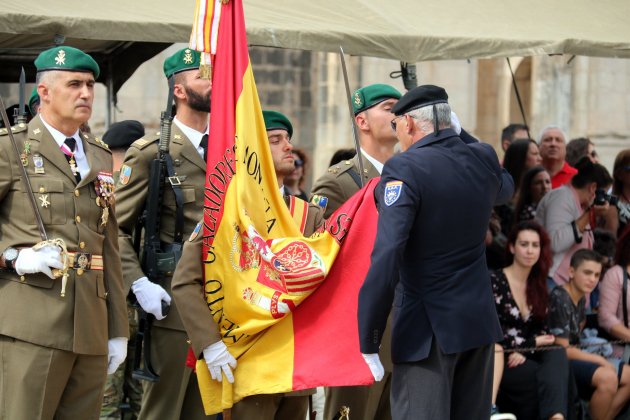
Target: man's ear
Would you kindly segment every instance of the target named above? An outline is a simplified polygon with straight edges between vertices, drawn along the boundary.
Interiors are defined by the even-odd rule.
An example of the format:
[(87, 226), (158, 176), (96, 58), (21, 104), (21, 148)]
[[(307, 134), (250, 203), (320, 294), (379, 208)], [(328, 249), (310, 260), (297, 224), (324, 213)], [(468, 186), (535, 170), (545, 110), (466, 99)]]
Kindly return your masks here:
[(365, 111), (358, 114), (354, 117), (357, 128), (361, 130), (369, 130), (369, 123), (366, 116), (366, 112)]
[(569, 279), (570, 281), (573, 280), (575, 273), (575, 269), (571, 266), (569, 266), (569, 270), (568, 275), (569, 273)]

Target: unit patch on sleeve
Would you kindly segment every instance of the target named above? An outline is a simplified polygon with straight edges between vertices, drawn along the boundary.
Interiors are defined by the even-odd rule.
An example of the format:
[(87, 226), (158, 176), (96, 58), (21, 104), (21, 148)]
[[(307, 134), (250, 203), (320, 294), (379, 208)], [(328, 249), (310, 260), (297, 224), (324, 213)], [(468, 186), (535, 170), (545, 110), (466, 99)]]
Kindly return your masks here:
[(391, 181), (386, 183), (384, 191), (384, 202), (387, 206), (391, 206), (393, 204), (398, 200), (402, 193), (402, 189), (403, 183), (402, 181)]

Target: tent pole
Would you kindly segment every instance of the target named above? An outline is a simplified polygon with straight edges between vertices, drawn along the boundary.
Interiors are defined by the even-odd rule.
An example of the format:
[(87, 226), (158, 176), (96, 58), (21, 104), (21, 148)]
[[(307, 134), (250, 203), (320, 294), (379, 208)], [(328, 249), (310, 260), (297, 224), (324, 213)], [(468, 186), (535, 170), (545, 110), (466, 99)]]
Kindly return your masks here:
[(107, 131), (111, 125), (112, 121), (113, 99), (114, 94), (113, 89), (113, 66), (111, 58), (108, 62), (108, 74), (106, 84), (107, 93), (106, 96), (106, 107), (107, 113), (106, 111), (105, 131)]
[(507, 63), (511, 74), (513, 87), (514, 87), (515, 92), (518, 103), (522, 117), (523, 121), (523, 123), (527, 128), (528, 137), (532, 138), (531, 137), (524, 110), (520, 94), (515, 78), (514, 72), (513, 72), (509, 57), (506, 57)]

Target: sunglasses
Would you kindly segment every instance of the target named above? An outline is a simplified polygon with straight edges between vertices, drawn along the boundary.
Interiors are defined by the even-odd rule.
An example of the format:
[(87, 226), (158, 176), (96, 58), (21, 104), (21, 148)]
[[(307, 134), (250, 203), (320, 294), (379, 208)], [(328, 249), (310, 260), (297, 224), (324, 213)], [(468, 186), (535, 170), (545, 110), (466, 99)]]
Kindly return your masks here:
[(300, 167), (303, 166), (304, 162), (300, 159), (296, 159), (295, 158), (294, 163), (296, 167)]
[(621, 168), (626, 172), (630, 172), (630, 165), (626, 165)]
[(404, 115), (400, 115), (402, 116), (398, 116), (391, 120), (390, 124), (393, 131), (396, 131), (397, 129), (397, 119), (404, 117)]

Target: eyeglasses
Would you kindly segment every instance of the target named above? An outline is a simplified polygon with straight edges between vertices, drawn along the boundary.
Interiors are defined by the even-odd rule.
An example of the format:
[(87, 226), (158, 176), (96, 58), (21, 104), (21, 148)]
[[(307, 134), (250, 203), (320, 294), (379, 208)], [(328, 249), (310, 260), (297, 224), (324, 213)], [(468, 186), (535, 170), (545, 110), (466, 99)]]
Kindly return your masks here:
[(295, 159), (294, 162), (295, 166), (298, 167), (302, 167), (304, 163), (301, 159)]
[(397, 129), (397, 122), (396, 120), (405, 116), (406, 115), (400, 115), (402, 116), (397, 116), (393, 119), (392, 119), (390, 123), (393, 130), (394, 131), (398, 130)]

